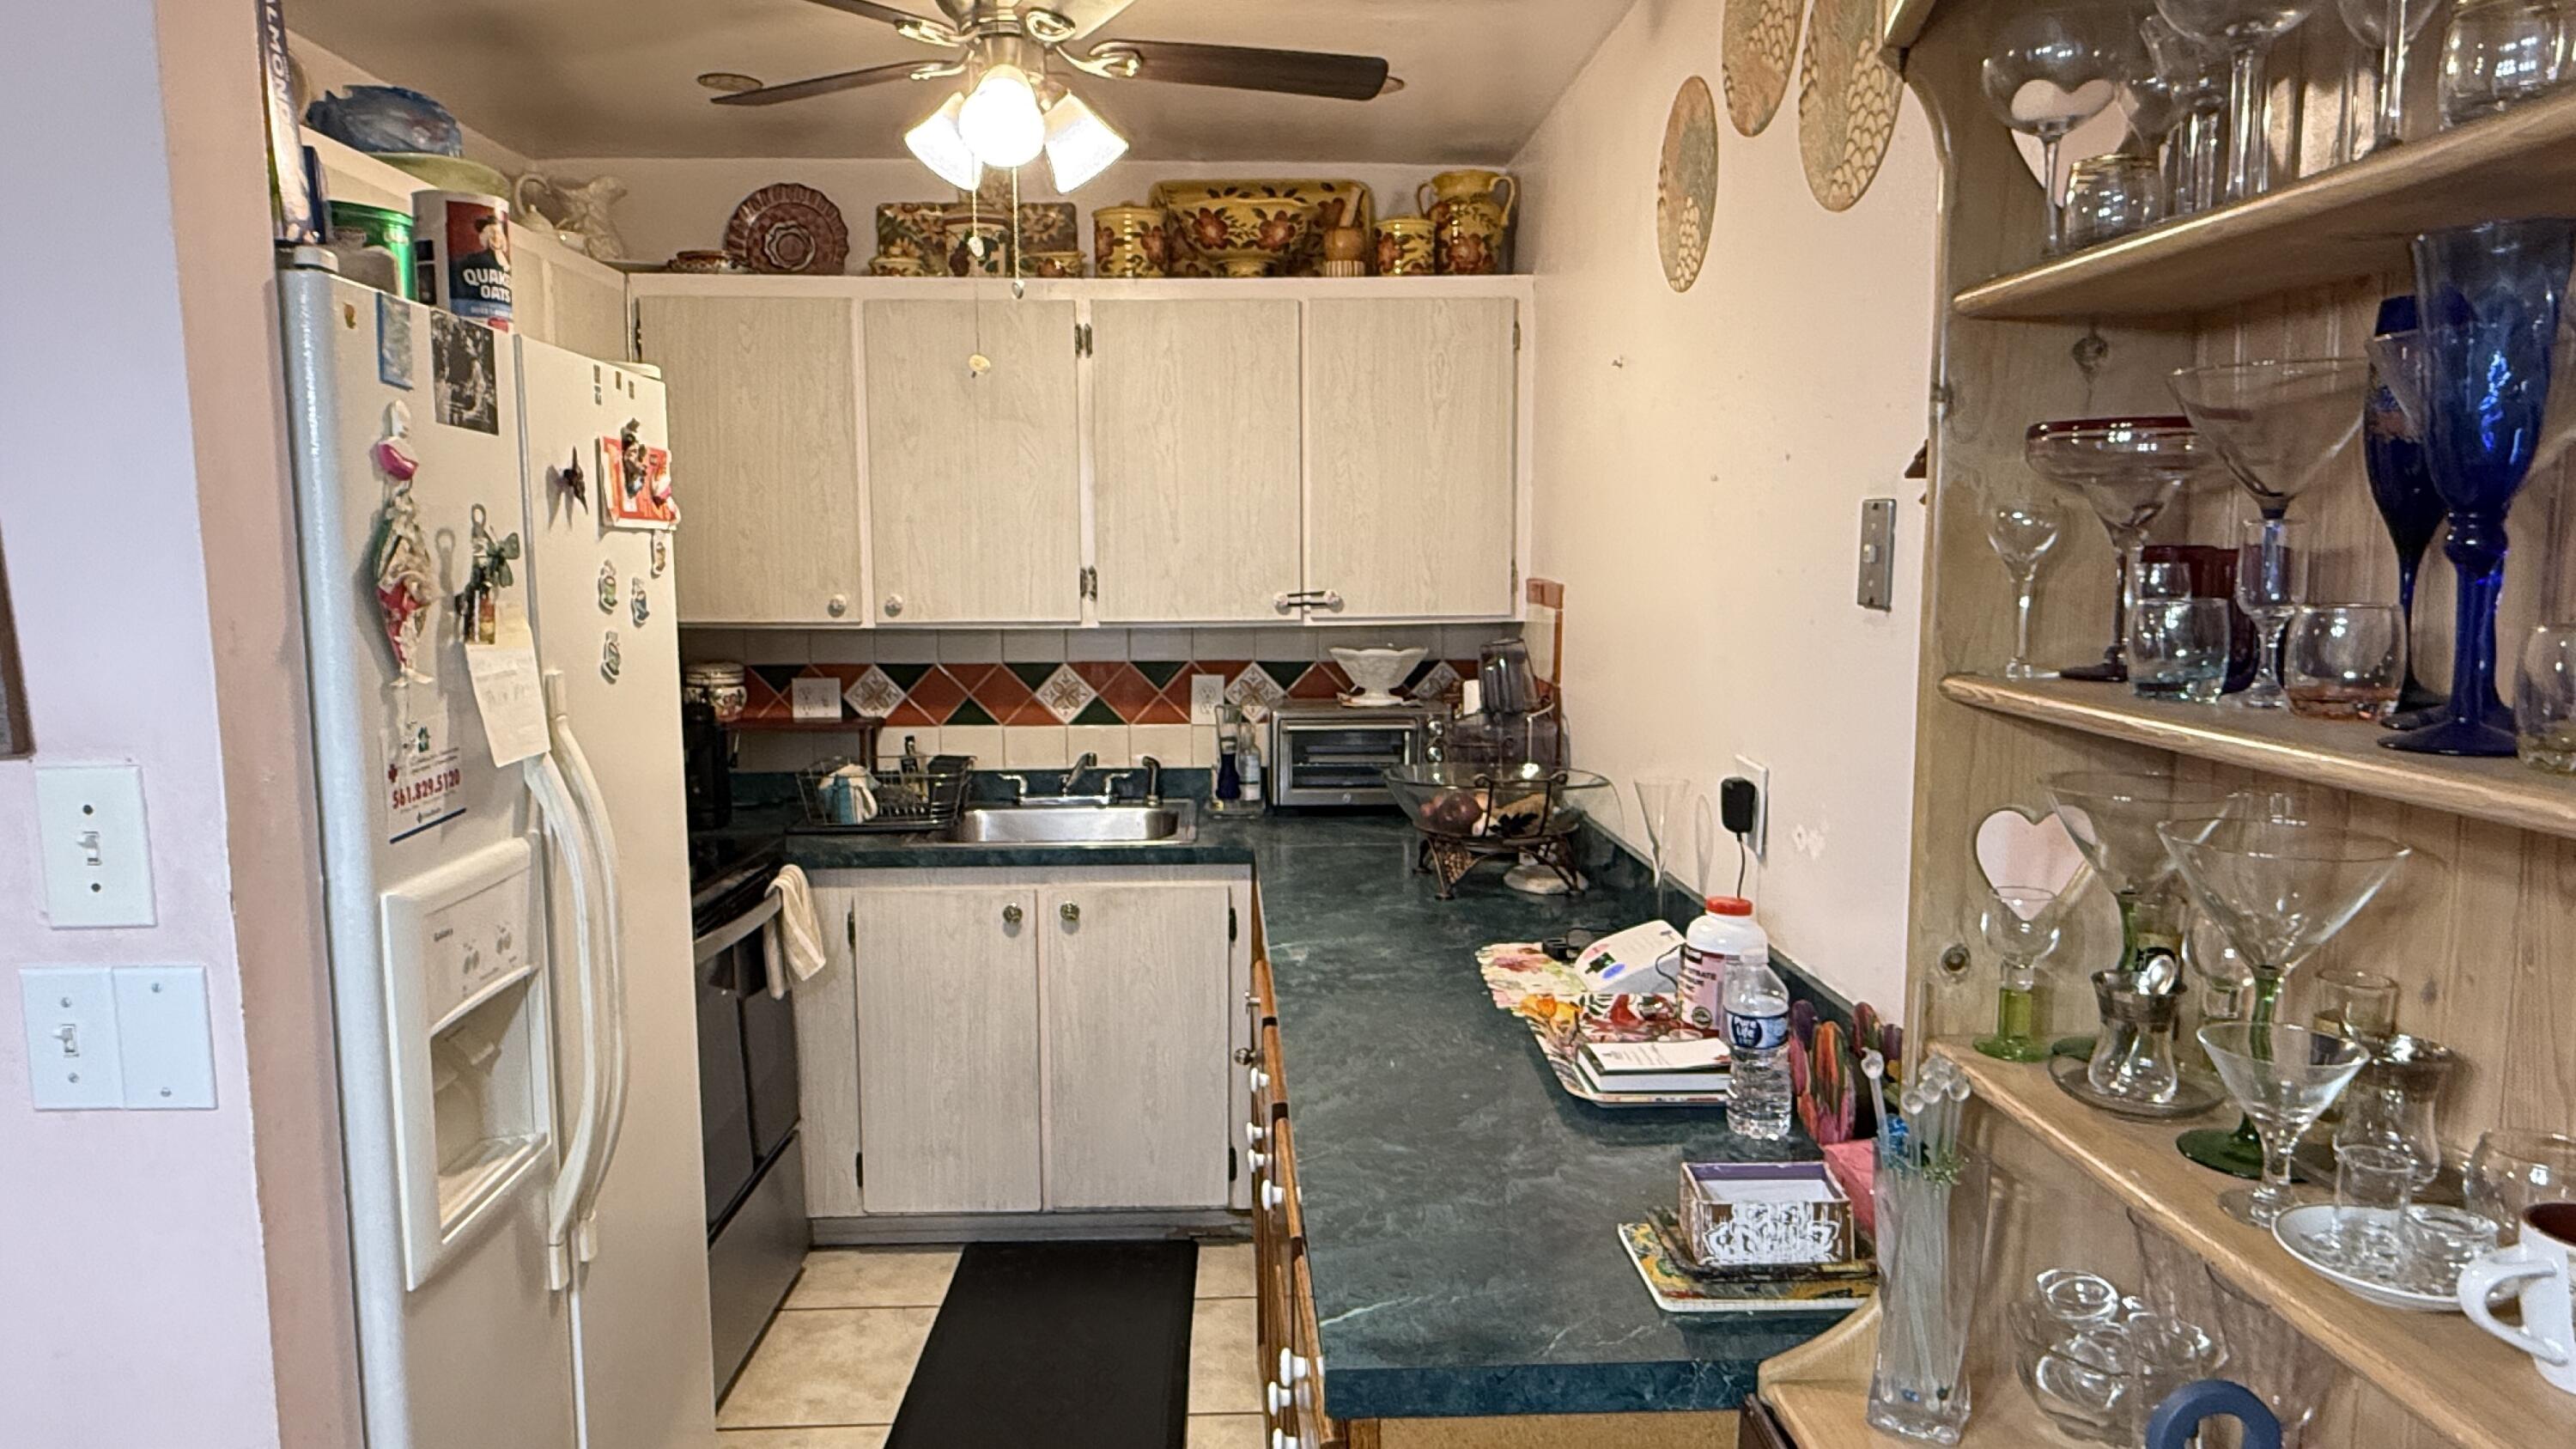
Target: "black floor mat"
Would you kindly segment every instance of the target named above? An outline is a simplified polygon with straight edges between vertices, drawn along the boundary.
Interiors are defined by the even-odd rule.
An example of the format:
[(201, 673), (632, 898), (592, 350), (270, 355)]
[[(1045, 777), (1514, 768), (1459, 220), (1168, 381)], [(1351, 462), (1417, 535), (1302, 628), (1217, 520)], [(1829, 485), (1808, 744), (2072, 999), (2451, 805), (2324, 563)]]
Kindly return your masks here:
[(887, 1440), (887, 1449), (1185, 1449), (1189, 1351), (1197, 1247), (1189, 1241), (1178, 1242), (978, 1244), (965, 1247)]

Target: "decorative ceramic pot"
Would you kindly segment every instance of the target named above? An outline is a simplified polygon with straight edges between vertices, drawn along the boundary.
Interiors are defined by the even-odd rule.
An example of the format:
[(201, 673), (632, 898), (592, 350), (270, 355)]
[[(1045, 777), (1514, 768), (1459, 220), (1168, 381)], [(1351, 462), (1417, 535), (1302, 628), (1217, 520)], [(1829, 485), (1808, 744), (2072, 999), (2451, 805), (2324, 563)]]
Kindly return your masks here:
[(1046, 203), (1024, 202), (1018, 207), (1019, 248), (1031, 254), (1079, 251), (1080, 245), (1076, 209), (1073, 203)]
[(947, 272), (952, 275), (1008, 275), (1005, 263), (1010, 241), (1010, 226), (1004, 219), (987, 215), (979, 219), (953, 211), (942, 227)]
[(1173, 211), (1168, 225), (1176, 248), (1184, 246), (1217, 266), (1230, 278), (1288, 274), (1290, 261), (1314, 232), (1316, 209), (1309, 201), (1271, 197), (1219, 197), (1212, 197)]
[(881, 253), (870, 259), (869, 275), (881, 277), (924, 277), (932, 275), (930, 262), (919, 256)]
[(944, 228), (951, 204), (944, 202), (895, 202), (876, 206), (876, 254), (881, 257), (912, 257), (926, 262), (946, 256)]
[(1444, 275), (1485, 275), (1507, 270), (1509, 230), (1518, 197), (1517, 182), (1501, 173), (1467, 169), (1441, 173), (1417, 188), (1417, 200), (1434, 227), (1435, 270)]
[(1019, 272), (1022, 277), (1043, 278), (1080, 278), (1083, 274), (1083, 259), (1080, 251), (1040, 251), (1030, 250), (1021, 254)]
[(1433, 273), (1436, 264), (1433, 223), (1426, 217), (1408, 216), (1387, 219), (1376, 224), (1376, 271), (1383, 276), (1427, 275)]
[(1098, 208), (1093, 212), (1095, 268), (1102, 277), (1157, 278), (1164, 276), (1167, 250), (1166, 212), (1159, 206), (1119, 206)]

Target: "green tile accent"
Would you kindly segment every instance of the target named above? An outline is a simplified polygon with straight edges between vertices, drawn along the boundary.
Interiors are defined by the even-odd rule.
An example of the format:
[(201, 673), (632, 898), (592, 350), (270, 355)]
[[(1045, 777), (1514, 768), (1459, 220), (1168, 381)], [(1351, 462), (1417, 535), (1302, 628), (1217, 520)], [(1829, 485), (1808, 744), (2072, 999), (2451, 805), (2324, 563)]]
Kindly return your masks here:
[(1272, 678), (1283, 692), (1292, 689), (1307, 670), (1313, 667), (1313, 661), (1274, 662), (1259, 660), (1259, 667)]
[(1135, 661), (1132, 666), (1159, 691), (1169, 684), (1186, 667), (1183, 661)]
[(1004, 667), (1034, 692), (1062, 666), (1060, 662), (1050, 661), (1022, 661), (1005, 663)]
[(875, 666), (885, 673), (900, 689), (908, 692), (935, 666), (925, 663), (881, 663)]
[(1106, 700), (1094, 697), (1069, 723), (1075, 725), (1119, 725), (1127, 723)]
[(995, 725), (999, 723), (986, 709), (970, 697), (961, 703), (944, 723), (951, 725)]

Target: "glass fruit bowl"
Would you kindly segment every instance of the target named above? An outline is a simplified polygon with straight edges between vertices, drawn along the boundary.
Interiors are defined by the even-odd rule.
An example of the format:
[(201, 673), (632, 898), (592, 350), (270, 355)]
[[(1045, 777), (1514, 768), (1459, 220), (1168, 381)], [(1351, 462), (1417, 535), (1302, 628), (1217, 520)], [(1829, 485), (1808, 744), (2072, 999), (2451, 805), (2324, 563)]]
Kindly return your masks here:
[(1446, 762), (1387, 767), (1384, 774), (1387, 789), (1411, 822), (1426, 834), (1471, 840), (1504, 840), (1565, 833), (1583, 816), (1582, 804), (1610, 785), (1599, 773), (1531, 764), (1488, 766)]

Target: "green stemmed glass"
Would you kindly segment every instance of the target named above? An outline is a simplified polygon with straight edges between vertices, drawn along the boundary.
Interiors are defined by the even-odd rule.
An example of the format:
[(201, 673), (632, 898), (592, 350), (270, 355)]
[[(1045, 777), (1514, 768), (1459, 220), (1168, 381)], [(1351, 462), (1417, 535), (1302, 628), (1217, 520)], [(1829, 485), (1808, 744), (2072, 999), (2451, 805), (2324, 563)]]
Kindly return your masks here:
[(2059, 945), (2063, 913), (2073, 895), (2036, 887), (2006, 886), (1990, 888), (1990, 898), (1980, 920), (1981, 935), (2000, 959), (1997, 1030), (1973, 1043), (1980, 1053), (2000, 1059), (2021, 1062), (2045, 1061), (2050, 1054), (2049, 1044), (2035, 1034), (2037, 967)]
[(2261, 1156), (2260, 1187), (2222, 1193), (2221, 1206), (2240, 1221), (2267, 1228), (2296, 1203), (2291, 1185), (2293, 1156), (2301, 1138), (2348, 1085), (2369, 1055), (2355, 1042), (2298, 1026), (2232, 1021), (2203, 1027), (2197, 1035), (2221, 1078), (2259, 1134)]
[[(2195, 904), (2220, 926), (2253, 973), (2249, 1028), (2272, 1028), (2286, 977), (2337, 933), (2391, 881), (2412, 850), (2385, 838), (2297, 819), (2177, 818), (2156, 827)], [(2233, 1130), (2203, 1129), (2183, 1134), (2176, 1144), (2191, 1161), (2248, 1179), (2262, 1173), (2264, 1150), (2251, 1120)]]

